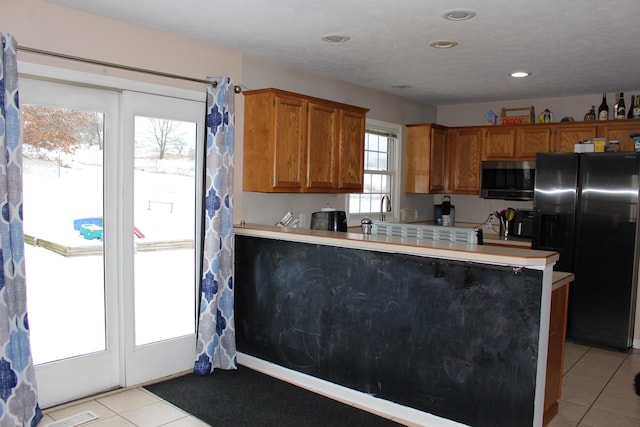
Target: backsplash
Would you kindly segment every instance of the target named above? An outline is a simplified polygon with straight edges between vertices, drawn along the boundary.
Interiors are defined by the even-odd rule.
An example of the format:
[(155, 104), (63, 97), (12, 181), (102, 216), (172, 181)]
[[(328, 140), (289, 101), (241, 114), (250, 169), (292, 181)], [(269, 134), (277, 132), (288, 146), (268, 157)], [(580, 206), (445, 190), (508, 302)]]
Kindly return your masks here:
[[(461, 222), (479, 224), (484, 223), (490, 213), (503, 210), (510, 207), (516, 209), (533, 209), (533, 201), (518, 201), (490, 199), (483, 199), (478, 196), (466, 195), (454, 195), (451, 195), (451, 203), (455, 206), (456, 222)], [(441, 199), (435, 196), (436, 204)]]

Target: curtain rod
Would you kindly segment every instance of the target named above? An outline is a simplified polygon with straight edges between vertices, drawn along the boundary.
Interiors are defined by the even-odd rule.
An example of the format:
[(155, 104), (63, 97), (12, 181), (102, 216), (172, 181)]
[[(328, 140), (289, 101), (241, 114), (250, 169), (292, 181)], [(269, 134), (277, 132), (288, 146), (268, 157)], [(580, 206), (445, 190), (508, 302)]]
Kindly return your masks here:
[[(18, 50), (26, 52), (49, 56), (96, 65), (119, 69), (129, 71), (143, 73), (163, 77), (213, 85), (213, 87), (217, 87), (217, 82), (209, 79), (201, 79), (163, 72), (141, 68), (114, 63), (81, 57), (49, 51), (22, 46), (18, 46)], [(235, 93), (240, 93), (242, 90), (241, 86), (237, 85), (233, 87)]]

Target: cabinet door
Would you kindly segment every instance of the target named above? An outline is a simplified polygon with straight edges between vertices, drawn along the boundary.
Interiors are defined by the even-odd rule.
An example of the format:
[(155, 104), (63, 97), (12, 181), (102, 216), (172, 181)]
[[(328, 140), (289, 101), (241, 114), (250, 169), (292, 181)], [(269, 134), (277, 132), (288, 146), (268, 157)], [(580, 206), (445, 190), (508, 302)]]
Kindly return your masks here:
[(452, 129), (450, 134), (449, 149), (450, 166), (449, 181), (449, 189), (451, 193), (464, 194), (471, 194), (478, 195), (480, 188), (481, 138), (481, 128), (466, 128), (464, 129)]
[(553, 152), (574, 152), (574, 145), (585, 140), (593, 140), (596, 136), (596, 125), (563, 125), (556, 127), (554, 140), (553, 141)]
[(302, 99), (277, 95), (275, 99), (275, 148), (273, 178), (273, 185), (275, 189), (303, 189), (303, 174), (302, 164), (304, 157), (306, 133), (307, 102)]
[(602, 127), (602, 136), (608, 138), (608, 140), (616, 140), (620, 141), (620, 151), (635, 151), (633, 139), (629, 135), (636, 133), (640, 133), (640, 120), (630, 120), (625, 122), (607, 124)]
[(363, 192), (364, 170), (364, 149), (365, 127), (365, 113), (347, 110), (342, 110), (340, 124), (339, 165), (338, 169), (339, 189), (351, 192)]
[(429, 192), (432, 193), (442, 193), (446, 191), (447, 183), (447, 150), (448, 146), (447, 141), (448, 137), (448, 133), (446, 129), (438, 127), (432, 127), (430, 133), (431, 142), (430, 153)]
[(493, 127), (483, 129), (483, 145), (482, 149), (483, 153), (482, 158), (484, 160), (496, 160), (507, 159), (512, 160), (515, 156), (515, 148), (517, 133), (517, 128), (511, 127)]
[(407, 135), (405, 161), (405, 193), (440, 193), (446, 191), (447, 157), (447, 129), (433, 124), (425, 124), (421, 125), (407, 125)]
[(516, 141), (516, 158), (523, 160), (535, 160), (537, 152), (549, 152), (551, 148), (551, 140), (552, 132), (551, 127), (547, 126), (536, 125), (531, 127), (521, 128), (518, 131), (518, 137)]
[(338, 129), (339, 113), (338, 109), (332, 106), (312, 102), (308, 103), (308, 135), (306, 151), (306, 191), (332, 190), (337, 188), (337, 171)]
[(431, 125), (411, 125), (406, 128), (407, 133), (406, 142), (405, 165), (405, 192), (410, 193), (429, 193), (430, 179), (429, 181), (430, 171), (430, 148), (431, 138), (430, 140)]

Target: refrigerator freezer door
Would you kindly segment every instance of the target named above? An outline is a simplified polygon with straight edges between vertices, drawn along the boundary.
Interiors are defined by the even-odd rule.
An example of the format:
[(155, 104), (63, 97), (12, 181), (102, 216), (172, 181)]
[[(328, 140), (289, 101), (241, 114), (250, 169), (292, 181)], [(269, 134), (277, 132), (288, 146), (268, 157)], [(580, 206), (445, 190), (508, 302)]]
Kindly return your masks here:
[(532, 247), (536, 249), (557, 251), (560, 255), (559, 260), (554, 267), (555, 270), (569, 272), (573, 271), (574, 228), (577, 197), (577, 182), (579, 155), (571, 153), (539, 153), (536, 158), (536, 169)]
[(625, 349), (630, 347), (632, 343), (636, 293), (638, 256), (636, 248), (637, 235), (638, 185), (640, 169), (640, 158), (637, 153), (595, 153), (581, 155), (580, 168), (580, 189), (576, 228), (576, 247), (574, 267), (575, 281), (571, 289), (569, 324), (569, 336), (575, 340)]

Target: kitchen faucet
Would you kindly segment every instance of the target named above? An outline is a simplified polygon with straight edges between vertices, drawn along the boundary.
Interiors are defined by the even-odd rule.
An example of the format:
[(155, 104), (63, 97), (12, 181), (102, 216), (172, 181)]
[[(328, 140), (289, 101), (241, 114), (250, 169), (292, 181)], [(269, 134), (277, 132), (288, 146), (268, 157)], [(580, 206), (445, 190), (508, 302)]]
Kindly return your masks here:
[(390, 198), (386, 195), (383, 195), (381, 199), (380, 210), (380, 219), (381, 221), (385, 221), (385, 214), (383, 209), (385, 204), (385, 198), (387, 202), (386, 207), (386, 212), (390, 212), (392, 211), (391, 202)]

